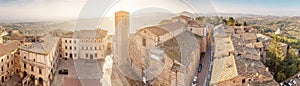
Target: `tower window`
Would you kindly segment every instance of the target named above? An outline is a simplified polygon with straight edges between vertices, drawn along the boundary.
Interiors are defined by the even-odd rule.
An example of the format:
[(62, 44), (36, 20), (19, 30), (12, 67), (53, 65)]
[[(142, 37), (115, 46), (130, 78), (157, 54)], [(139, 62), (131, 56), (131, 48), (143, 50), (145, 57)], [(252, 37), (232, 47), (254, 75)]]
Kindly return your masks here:
[(142, 40), (142, 45), (145, 46), (146, 46), (146, 39), (144, 37)]
[(32, 65), (31, 67), (31, 71), (34, 71), (34, 67)]

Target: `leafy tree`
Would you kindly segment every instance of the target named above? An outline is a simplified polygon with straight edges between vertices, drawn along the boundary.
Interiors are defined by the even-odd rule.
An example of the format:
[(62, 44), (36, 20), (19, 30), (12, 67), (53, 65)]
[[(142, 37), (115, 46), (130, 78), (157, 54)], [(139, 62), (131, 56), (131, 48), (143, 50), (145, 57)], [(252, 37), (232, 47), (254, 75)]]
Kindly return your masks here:
[(222, 19), (222, 22), (227, 25), (228, 23), (229, 22), (225, 19)]
[(277, 73), (276, 77), (276, 81), (282, 81), (286, 79), (286, 75), (281, 71)]
[(241, 24), (236, 20), (235, 19), (234, 25), (237, 26), (241, 26)]
[(300, 64), (298, 62), (298, 71), (300, 71)]
[(212, 21), (212, 24), (216, 25), (219, 24), (221, 19), (217, 16), (215, 16)]
[(230, 26), (234, 26), (235, 22), (234, 18), (233, 17), (229, 17), (228, 20), (227, 25)]
[(247, 26), (247, 24), (244, 20), (243, 25), (243, 26)]
[(275, 74), (282, 69), (283, 69), (282, 66), (282, 62), (284, 59), (283, 53), (282, 52), (281, 45), (280, 43), (275, 41), (276, 40), (272, 40), (269, 45), (268, 47), (267, 56), (269, 60), (267, 61), (266, 66), (268, 66), (269, 67), (272, 74)]
[(269, 45), (268, 48), (268, 52), (267, 50), (268, 57), (280, 60), (280, 61), (284, 60), (284, 56), (282, 50), (281, 43), (276, 41), (276, 39), (274, 40), (272, 40)]
[(286, 68), (286, 73), (285, 74), (289, 76), (291, 76), (295, 75), (298, 71), (297, 65), (295, 64), (293, 64), (287, 67)]

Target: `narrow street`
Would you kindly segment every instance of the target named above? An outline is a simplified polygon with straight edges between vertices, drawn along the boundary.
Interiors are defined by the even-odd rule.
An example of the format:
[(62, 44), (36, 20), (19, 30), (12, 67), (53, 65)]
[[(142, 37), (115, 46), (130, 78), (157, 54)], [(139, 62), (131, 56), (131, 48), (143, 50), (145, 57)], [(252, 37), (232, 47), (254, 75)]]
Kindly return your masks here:
[(206, 53), (205, 53), (203, 58), (200, 59), (200, 64), (202, 64), (202, 69), (200, 73), (198, 73), (198, 75), (197, 86), (205, 86), (205, 85), (207, 81), (207, 77), (209, 73), (208, 74), (210, 64), (211, 62), (210, 63), (211, 49), (211, 43), (208, 43), (208, 47)]

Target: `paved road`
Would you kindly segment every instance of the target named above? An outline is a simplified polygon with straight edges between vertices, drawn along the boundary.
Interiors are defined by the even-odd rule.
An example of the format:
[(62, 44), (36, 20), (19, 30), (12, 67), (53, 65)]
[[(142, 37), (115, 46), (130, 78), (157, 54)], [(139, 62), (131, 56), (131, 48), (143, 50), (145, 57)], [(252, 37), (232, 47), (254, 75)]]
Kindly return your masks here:
[(298, 73), (291, 77), (287, 79), (280, 83), (287, 82), (290, 80), (293, 79), (296, 81), (297, 85), (295, 86), (300, 86), (300, 80), (297, 76), (299, 73), (300, 75), (300, 72), (298, 72)]
[(210, 63), (211, 49), (211, 43), (208, 43), (208, 46), (210, 47), (208, 47), (206, 52), (203, 58), (200, 59), (200, 63), (202, 64), (202, 69), (200, 73), (199, 72), (198, 77), (197, 86), (205, 86), (205, 85), (207, 81), (207, 77), (209, 69)]

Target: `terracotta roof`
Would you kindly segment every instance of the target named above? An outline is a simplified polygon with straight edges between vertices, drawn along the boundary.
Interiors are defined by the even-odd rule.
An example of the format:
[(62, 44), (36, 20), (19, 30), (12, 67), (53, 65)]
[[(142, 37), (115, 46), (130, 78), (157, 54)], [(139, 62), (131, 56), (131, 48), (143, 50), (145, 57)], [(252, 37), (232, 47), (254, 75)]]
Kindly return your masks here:
[(218, 84), (218, 83), (228, 80), (235, 78), (235, 77), (239, 75), (238, 74), (236, 65), (234, 56), (230, 55), (230, 56), (222, 58), (216, 59), (214, 60), (213, 65), (212, 73), (211, 78), (210, 85)]
[(160, 25), (165, 24), (172, 23), (172, 20), (163, 20), (159, 22)]
[(185, 28), (186, 26), (187, 25), (181, 22), (174, 22), (170, 23), (161, 25), (146, 27), (139, 30), (139, 32), (144, 30), (146, 29), (152, 33), (153, 34), (157, 36), (159, 36), (169, 33), (173, 33), (173, 32), (178, 30), (179, 29)]
[[(257, 43), (257, 44), (255, 43), (251, 44), (253, 43), (248, 43), (248, 44), (240, 38), (232, 36), (233, 46), (234, 44), (235, 52), (236, 54), (240, 54), (244, 57), (248, 59), (256, 60), (260, 60), (259, 50), (258, 52), (255, 48), (256, 47), (260, 47), (260, 44), (258, 44), (262, 42)], [(252, 45), (251, 47), (248, 46), (248, 48), (246, 45)]]
[(0, 56), (2, 56), (11, 52), (17, 49), (18, 49), (18, 48), (20, 44), (20, 42), (18, 41), (11, 41), (9, 42), (4, 44), (0, 44), (0, 49), (1, 47), (0, 52)]
[(199, 46), (197, 41), (198, 41), (194, 34), (188, 31), (184, 31), (175, 37), (169, 40), (168, 40), (162, 44), (161, 49), (163, 49), (168, 56), (169, 57), (172, 59), (176, 60), (182, 64), (184, 65), (188, 65), (190, 62), (193, 56), (191, 56), (193, 52), (197, 50)]
[(270, 41), (272, 40), (272, 38), (268, 36), (261, 34), (256, 34), (257, 39), (261, 42)]
[(139, 32), (145, 30), (147, 30), (153, 34), (157, 36), (159, 36), (163, 35), (167, 33), (170, 33), (164, 29), (157, 26), (150, 26), (152, 27), (147, 27), (140, 30), (139, 31)]
[(220, 25), (219, 25), (214, 28), (214, 32), (213, 33), (214, 37), (229, 37), (230, 35), (226, 33), (224, 29), (222, 29), (226, 26), (222, 24)]
[(50, 36), (51, 35), (48, 35), (40, 39), (44, 42), (38, 42), (31, 44), (33, 45), (23, 46), (18, 47), (22, 50), (33, 52), (41, 54), (49, 54), (49, 53), (51, 50), (52, 49), (57, 45), (59, 38)]
[(184, 15), (180, 15), (178, 16), (171, 18), (174, 19), (181, 19), (190, 20), (192, 18)]
[(262, 43), (263, 42), (256, 42), (258, 43), (254, 43), (256, 49), (257, 48), (263, 48), (264, 47)]
[(173, 32), (177, 30), (178, 29), (185, 28), (188, 26), (186, 24), (178, 21), (177, 22), (173, 22), (168, 24), (160, 25), (157, 26), (163, 29), (164, 29), (169, 32)]
[(230, 52), (234, 52), (235, 49), (234, 48), (232, 41), (230, 37), (226, 38), (217, 38), (213, 39), (215, 40), (215, 48), (214, 52), (215, 50), (214, 57), (215, 58), (221, 58), (227, 55), (229, 55)]
[(104, 30), (99, 29), (95, 30), (83, 30), (67, 33), (65, 34), (61, 37), (69, 38), (73, 37), (71, 38), (87, 39), (103, 38), (105, 38), (107, 34), (107, 30)]
[(202, 21), (196, 20), (190, 20), (186, 23), (191, 26), (204, 27), (204, 23)]
[(237, 66), (238, 74), (241, 76), (249, 78), (253, 78), (255, 82), (256, 81), (262, 82), (266, 81), (270, 81), (274, 79), (273, 78), (272, 74), (268, 71), (267, 71), (265, 66), (261, 61), (257, 60), (245, 59), (247, 58), (237, 56), (236, 58), (235, 56), (235, 61)]
[(256, 34), (254, 33), (246, 33), (242, 35), (241, 36), (241, 37), (244, 41), (249, 40), (256, 40), (257, 38), (256, 39)]

